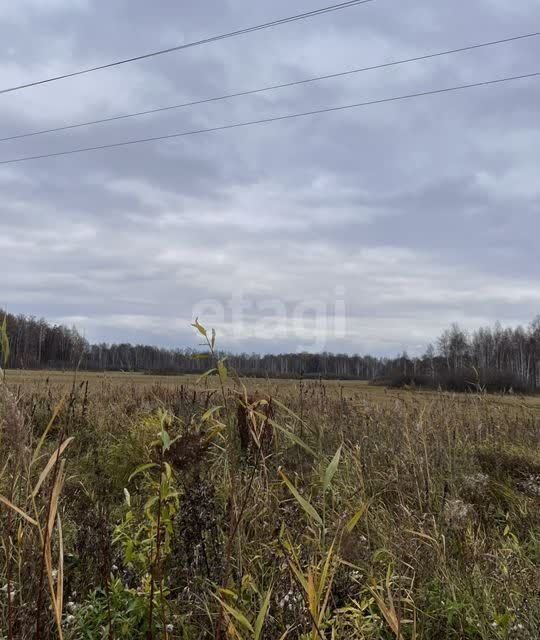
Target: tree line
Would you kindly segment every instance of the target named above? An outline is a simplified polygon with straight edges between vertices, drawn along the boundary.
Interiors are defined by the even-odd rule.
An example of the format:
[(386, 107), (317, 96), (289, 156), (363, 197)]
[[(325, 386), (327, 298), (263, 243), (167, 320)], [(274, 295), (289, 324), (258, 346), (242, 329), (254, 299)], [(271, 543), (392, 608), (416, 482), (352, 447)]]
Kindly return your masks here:
[[(517, 390), (536, 390), (540, 383), (540, 315), (526, 327), (503, 328), (499, 323), (468, 333), (456, 324), (451, 325), (421, 357), (409, 357), (406, 352), (394, 358), (328, 353), (287, 353), (275, 355), (262, 355), (254, 353), (227, 354), (229, 366), (244, 375), (276, 377), (302, 377), (374, 380), (378, 379), (398, 385), (440, 386), (460, 390), (464, 386), (494, 386)], [(170, 349), (147, 345), (117, 344), (91, 344), (74, 328), (49, 323), (44, 319), (12, 314), (0, 311), (0, 318), (5, 318), (10, 345), (8, 367), (27, 369), (78, 369), (100, 371), (121, 370), (160, 373), (203, 373), (209, 365), (197, 349)]]

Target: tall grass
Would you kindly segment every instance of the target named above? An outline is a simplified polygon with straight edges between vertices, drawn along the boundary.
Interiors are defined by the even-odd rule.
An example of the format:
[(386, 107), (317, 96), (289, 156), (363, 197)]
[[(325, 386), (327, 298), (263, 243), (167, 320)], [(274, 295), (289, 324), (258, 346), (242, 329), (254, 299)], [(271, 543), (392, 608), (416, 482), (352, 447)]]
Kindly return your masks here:
[(2, 556), (0, 567), (0, 637), (10, 640), (32, 638), (77, 640), (157, 638), (262, 640), (267, 639), (453, 639), (538, 638), (540, 627), (540, 425), (537, 416), (519, 403), (500, 405), (481, 395), (373, 395), (358, 388), (303, 381), (277, 386), (270, 382), (247, 383), (236, 378), (214, 351), (215, 336), (196, 323), (208, 345), (213, 373), (195, 384), (132, 386), (74, 384), (69, 390), (43, 380), (14, 389), (7, 379), (0, 388), (0, 517)]

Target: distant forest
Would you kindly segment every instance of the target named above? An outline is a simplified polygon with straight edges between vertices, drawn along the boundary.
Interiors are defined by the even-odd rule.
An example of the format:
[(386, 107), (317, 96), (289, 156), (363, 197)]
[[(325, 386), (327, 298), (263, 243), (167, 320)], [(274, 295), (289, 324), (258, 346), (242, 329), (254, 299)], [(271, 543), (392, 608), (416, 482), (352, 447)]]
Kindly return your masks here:
[[(421, 357), (409, 357), (406, 352), (394, 358), (383, 358), (366, 355), (287, 353), (277, 355), (241, 354), (227, 354), (228, 364), (240, 374), (251, 376), (354, 379), (379, 381), (395, 386), (439, 387), (459, 391), (469, 389), (501, 390), (521, 392), (538, 390), (540, 383), (540, 315), (528, 327), (504, 328), (498, 323), (492, 328), (483, 328), (469, 334), (453, 323)], [(10, 348), (8, 367), (27, 369), (78, 369), (98, 371), (122, 370), (155, 373), (202, 373), (210, 366), (207, 360), (196, 357), (201, 352), (193, 349), (169, 349), (146, 345), (118, 344), (91, 344), (74, 328), (49, 324), (46, 320), (6, 313), (0, 310), (0, 320), (6, 317)]]

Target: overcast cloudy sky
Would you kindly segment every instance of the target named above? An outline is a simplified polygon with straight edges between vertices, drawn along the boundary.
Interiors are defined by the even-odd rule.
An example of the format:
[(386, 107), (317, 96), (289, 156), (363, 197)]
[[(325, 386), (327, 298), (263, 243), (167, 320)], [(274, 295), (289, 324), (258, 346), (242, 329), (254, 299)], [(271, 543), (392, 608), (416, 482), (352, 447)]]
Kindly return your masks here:
[[(234, 350), (276, 351), (303, 348), (394, 354), (405, 347), (420, 350), (453, 320), (471, 328), (491, 322), (526, 323), (540, 311), (538, 251), (540, 232), (540, 78), (501, 85), (258, 126), (0, 167), (0, 256), (2, 260), (0, 307), (78, 326), (91, 341), (115, 340), (184, 346), (196, 344), (189, 323), (195, 313), (218, 327), (224, 347)], [(375, 0), (370, 4), (79, 77), (0, 96), (0, 137), (249, 89), (531, 32), (540, 28), (538, 0)], [(187, 42), (324, 6), (330, 0), (201, 0), (197, 2), (126, 0), (21, 0), (0, 3), (1, 88)], [(0, 143), (0, 159), (201, 128), (539, 71), (540, 37), (498, 47), (94, 127)]]

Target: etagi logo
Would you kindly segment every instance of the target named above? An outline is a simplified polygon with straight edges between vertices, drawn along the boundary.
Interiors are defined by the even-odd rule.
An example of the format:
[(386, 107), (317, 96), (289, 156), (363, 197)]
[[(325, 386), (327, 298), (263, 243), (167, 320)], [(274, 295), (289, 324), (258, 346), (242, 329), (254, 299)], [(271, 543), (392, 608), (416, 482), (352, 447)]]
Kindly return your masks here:
[(244, 340), (249, 338), (280, 341), (292, 344), (295, 351), (323, 352), (328, 349), (330, 341), (345, 338), (347, 319), (344, 287), (337, 285), (330, 299), (308, 297), (290, 302), (279, 298), (264, 298), (246, 294), (241, 290), (234, 292), (227, 300), (205, 299), (198, 302), (192, 308), (192, 318), (198, 318), (204, 326), (216, 328), (221, 335), (231, 341)]

